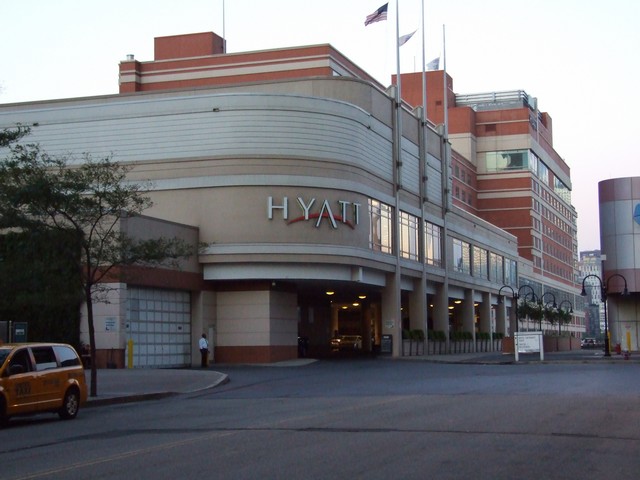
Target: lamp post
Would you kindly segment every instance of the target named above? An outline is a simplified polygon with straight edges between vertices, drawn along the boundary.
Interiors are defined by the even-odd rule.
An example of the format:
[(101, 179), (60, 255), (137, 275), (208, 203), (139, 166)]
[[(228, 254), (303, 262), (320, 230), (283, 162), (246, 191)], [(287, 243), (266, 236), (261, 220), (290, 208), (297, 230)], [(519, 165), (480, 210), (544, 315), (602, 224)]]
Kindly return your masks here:
[(608, 285), (610, 280), (615, 277), (623, 278), (624, 284), (622, 295), (626, 296), (629, 294), (628, 291), (626, 278), (622, 275), (617, 273), (610, 276), (605, 282), (596, 274), (590, 274), (583, 278), (581, 296), (586, 296), (587, 294), (585, 287), (585, 283), (588, 278), (593, 277), (597, 279), (600, 285), (601, 293), (601, 297), (604, 307), (604, 319), (605, 329), (604, 333), (605, 339), (604, 357), (611, 357), (608, 327), (607, 310), (607, 299)]
[(533, 295), (535, 298), (535, 293), (533, 289), (530, 285), (523, 285), (519, 287), (517, 291), (513, 289), (510, 285), (504, 285), (499, 289), (498, 298), (499, 296), (498, 302), (502, 304), (502, 293), (503, 289), (508, 289), (511, 291), (514, 302), (515, 308), (515, 316), (516, 320), (515, 329), (516, 334), (519, 330), (518, 304), (518, 301), (521, 296), (522, 289), (527, 288), (531, 290), (530, 294), (525, 295), (525, 300), (528, 295)]
[[(573, 310), (571, 302), (568, 300), (562, 300), (558, 306), (559, 311), (566, 302), (569, 306), (568, 314), (573, 314)], [(559, 326), (559, 330), (558, 335), (559, 337), (561, 334), (561, 322), (560, 317), (558, 321)]]
[[(552, 308), (557, 309), (557, 305), (556, 301), (555, 296), (553, 293), (549, 292), (544, 292), (540, 298), (540, 303), (544, 305), (545, 309), (550, 303), (552, 306)], [(548, 295), (552, 296), (552, 302), (550, 302), (544, 303), (544, 297)], [(540, 320), (540, 331), (542, 331), (542, 317)]]

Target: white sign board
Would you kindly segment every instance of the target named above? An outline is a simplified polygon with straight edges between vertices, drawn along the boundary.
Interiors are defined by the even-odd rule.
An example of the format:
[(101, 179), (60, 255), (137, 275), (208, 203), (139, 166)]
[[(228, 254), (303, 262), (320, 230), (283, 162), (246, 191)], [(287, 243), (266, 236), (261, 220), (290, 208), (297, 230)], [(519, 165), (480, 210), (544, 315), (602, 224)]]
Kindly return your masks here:
[(540, 352), (540, 361), (544, 360), (544, 353), (542, 332), (525, 332), (521, 333), (519, 332), (514, 334), (515, 348), (515, 360), (518, 361), (520, 353), (533, 353)]

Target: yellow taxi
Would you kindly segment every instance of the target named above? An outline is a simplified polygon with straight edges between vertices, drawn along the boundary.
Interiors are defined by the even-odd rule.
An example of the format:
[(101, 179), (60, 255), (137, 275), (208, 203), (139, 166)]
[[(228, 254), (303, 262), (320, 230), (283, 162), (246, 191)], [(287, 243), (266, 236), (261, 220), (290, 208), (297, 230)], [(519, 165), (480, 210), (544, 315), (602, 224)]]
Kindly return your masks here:
[(71, 345), (55, 343), (32, 343), (28, 344), (4, 344), (0, 346), (0, 423), (6, 423), (11, 416), (47, 412), (57, 412), (62, 419), (72, 419), (76, 417), (80, 407), (87, 400), (87, 389), (83, 365), (77, 351)]

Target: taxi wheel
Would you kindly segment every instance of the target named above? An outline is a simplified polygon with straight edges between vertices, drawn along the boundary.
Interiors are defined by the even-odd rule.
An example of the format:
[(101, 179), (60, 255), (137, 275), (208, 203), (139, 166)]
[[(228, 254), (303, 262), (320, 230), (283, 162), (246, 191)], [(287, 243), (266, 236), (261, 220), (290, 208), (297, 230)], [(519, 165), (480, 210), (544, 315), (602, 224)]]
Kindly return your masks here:
[(79, 394), (77, 390), (72, 388), (67, 391), (64, 398), (63, 404), (59, 412), (59, 416), (64, 419), (72, 419), (76, 417), (79, 409), (79, 405), (80, 401)]

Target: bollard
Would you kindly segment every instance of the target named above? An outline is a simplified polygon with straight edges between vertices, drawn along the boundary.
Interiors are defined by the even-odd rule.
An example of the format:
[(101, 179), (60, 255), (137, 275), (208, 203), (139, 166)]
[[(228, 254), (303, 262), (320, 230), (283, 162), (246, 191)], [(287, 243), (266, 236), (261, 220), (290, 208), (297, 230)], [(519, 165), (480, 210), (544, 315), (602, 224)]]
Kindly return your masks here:
[(133, 367), (133, 340), (129, 338), (128, 343), (127, 368), (132, 369)]

